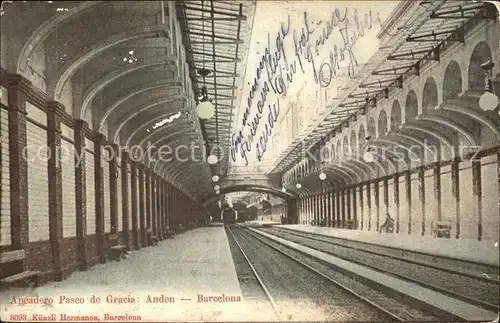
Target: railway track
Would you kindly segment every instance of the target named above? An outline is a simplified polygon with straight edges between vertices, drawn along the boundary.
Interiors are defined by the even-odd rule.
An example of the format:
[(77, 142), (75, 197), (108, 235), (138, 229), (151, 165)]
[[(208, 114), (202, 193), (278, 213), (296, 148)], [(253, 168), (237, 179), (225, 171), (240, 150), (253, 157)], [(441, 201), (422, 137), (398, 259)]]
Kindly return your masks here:
[(340, 258), (396, 277), (414, 283), (479, 307), (495, 312), (499, 310), (500, 299), (499, 292), (500, 287), (497, 280), (456, 271), (450, 268), (441, 268), (431, 264), (427, 264), (385, 254), (372, 250), (367, 249), (357, 242), (350, 243), (341, 238), (337, 241), (333, 238), (278, 228), (261, 228), (262, 231), (279, 237)]
[[(339, 318), (343, 320), (418, 321), (454, 320), (452, 316), (445, 317), (442, 313), (432, 313), (433, 309), (427, 308), (422, 308), (422, 304), (416, 305), (388, 296), (385, 292), (362, 283), (354, 277), (350, 277), (333, 269), (329, 265), (241, 227), (226, 227), (230, 235), (234, 240), (252, 268), (275, 311), (280, 319), (290, 319), (283, 316), (287, 312), (280, 307), (280, 298), (284, 297), (283, 292), (276, 288), (277, 282), (270, 277), (266, 277), (267, 267), (261, 265), (266, 261), (258, 258), (265, 254), (282, 266), (296, 266), (290, 271), (296, 274), (291, 277), (286, 277), (286, 273), (290, 268), (280, 268), (280, 272), (283, 276), (275, 276), (275, 280), (281, 278), (288, 288), (306, 284), (315, 284), (324, 290), (322, 294), (317, 290), (315, 296), (322, 295), (329, 298), (323, 305), (328, 307), (328, 304), (344, 304), (335, 309), (338, 311), (347, 311), (351, 313), (364, 313), (365, 317), (356, 316)], [(332, 320), (332, 316), (325, 319)], [(271, 295), (275, 295), (276, 300)]]

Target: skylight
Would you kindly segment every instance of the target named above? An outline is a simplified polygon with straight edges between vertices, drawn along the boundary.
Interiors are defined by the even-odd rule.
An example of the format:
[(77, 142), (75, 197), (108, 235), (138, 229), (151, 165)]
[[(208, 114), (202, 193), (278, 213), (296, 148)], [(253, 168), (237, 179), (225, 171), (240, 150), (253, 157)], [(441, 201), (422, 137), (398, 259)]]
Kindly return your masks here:
[(181, 116), (181, 112), (179, 110), (179, 112), (164, 119), (154, 124), (151, 129), (147, 129), (147, 132), (149, 132), (152, 130), (154, 130), (164, 125), (165, 124), (170, 123), (177, 119)]

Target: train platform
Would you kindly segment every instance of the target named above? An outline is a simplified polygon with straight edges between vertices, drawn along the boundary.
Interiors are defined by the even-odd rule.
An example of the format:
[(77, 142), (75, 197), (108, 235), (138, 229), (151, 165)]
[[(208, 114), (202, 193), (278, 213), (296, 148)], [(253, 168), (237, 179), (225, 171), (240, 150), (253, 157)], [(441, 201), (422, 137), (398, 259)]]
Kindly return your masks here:
[(469, 239), (442, 239), (431, 236), (411, 235), (403, 233), (393, 234), (382, 234), (372, 231), (367, 231), (300, 225), (279, 225), (275, 226), (289, 229), (349, 240), (388, 247), (441, 257), (494, 266), (499, 266), (499, 241), (480, 241)]
[(78, 317), (82, 321), (91, 321), (94, 314), (102, 320), (115, 321), (119, 320), (134, 321), (152, 321), (215, 321), (262, 320), (269, 317), (260, 317), (258, 312), (252, 311), (256, 306), (248, 306), (243, 297), (235, 269), (225, 230), (221, 223), (188, 231), (169, 240), (160, 241), (158, 246), (145, 248), (131, 252), (124, 260), (97, 265), (84, 272), (75, 272), (67, 279), (61, 282), (53, 282), (31, 289), (10, 289), (0, 294), (1, 303), (8, 305), (2, 310), (1, 319), (9, 321), (26, 314), (28, 321), (43, 317), (52, 321), (63, 321), (61, 315), (68, 317)]
[(458, 320), (475, 321), (491, 321), (498, 318), (498, 313), (490, 311), (446, 295), (415, 283), (404, 280), (343, 259), (306, 246), (301, 245), (296, 243), (256, 229), (249, 228), (254, 232), (300, 252), (330, 264), (338, 270), (349, 274), (349, 276), (359, 277), (363, 281), (368, 281), (372, 284), (376, 284), (379, 290), (384, 290), (389, 291), (393, 295), (398, 295), (397, 298), (412, 299), (414, 303), (426, 304), (431, 307), (436, 311), (441, 311), (454, 315)]

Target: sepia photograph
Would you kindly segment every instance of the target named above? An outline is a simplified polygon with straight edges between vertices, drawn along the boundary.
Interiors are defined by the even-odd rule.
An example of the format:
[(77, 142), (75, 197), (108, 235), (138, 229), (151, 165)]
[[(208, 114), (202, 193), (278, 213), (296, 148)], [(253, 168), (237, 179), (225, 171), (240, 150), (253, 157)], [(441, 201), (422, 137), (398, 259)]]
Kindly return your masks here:
[(263, 0), (19, 1), (0, 1), (0, 322), (500, 322), (500, 0)]

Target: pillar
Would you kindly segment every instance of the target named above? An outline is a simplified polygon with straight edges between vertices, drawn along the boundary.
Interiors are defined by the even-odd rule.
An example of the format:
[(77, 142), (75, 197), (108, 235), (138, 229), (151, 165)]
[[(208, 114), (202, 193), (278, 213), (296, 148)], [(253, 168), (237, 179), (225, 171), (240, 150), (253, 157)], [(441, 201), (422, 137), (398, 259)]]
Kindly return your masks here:
[(364, 216), (365, 212), (364, 208), (364, 204), (363, 183), (361, 183), (359, 187), (359, 194), (360, 212), (360, 226), (359, 226), (361, 230), (364, 230)]
[(127, 250), (130, 250), (130, 236), (129, 229), (130, 231), (129, 224), (129, 212), (132, 210), (129, 210), (129, 182), (128, 167), (129, 159), (128, 152), (124, 151), (121, 157), (121, 179), (122, 179), (121, 183), (122, 191), (122, 224), (124, 235), (124, 239)]
[(377, 181), (373, 183), (374, 185), (375, 190), (374, 191), (375, 201), (376, 219), (376, 231), (379, 232), (380, 226), (380, 197), (379, 182)]
[(425, 195), (425, 179), (424, 168), (420, 167), (418, 171), (419, 191), (420, 204), (422, 217), (421, 228), (421, 236), (425, 235), (426, 210), (425, 206), (426, 202)]
[(404, 173), (405, 179), (406, 200), (406, 201), (408, 217), (408, 234), (412, 234), (412, 200), (411, 196), (412, 192), (411, 187), (411, 172), (412, 171), (408, 170)]
[(341, 225), (341, 192), (337, 191), (336, 193), (336, 197), (337, 215), (336, 226), (338, 229)]
[(138, 170), (136, 161), (131, 161), (131, 199), (132, 199), (131, 203), (132, 211), (131, 209), (132, 223), (132, 239), (134, 247), (136, 250), (140, 249), (139, 233), (138, 226), (138, 220), (139, 216), (138, 211), (138, 179), (137, 174)]
[(159, 177), (156, 173), (154, 176), (155, 186), (155, 197), (156, 205), (155, 203), (156, 208), (157, 226), (157, 236), (159, 240), (163, 240), (163, 227), (161, 211), (160, 187), (160, 181)]
[(150, 170), (149, 168), (145, 166), (144, 170), (145, 180), (145, 207), (146, 223), (146, 227), (150, 230), (152, 230), (152, 211), (151, 204), (152, 200), (151, 193), (151, 177)]
[(157, 237), (158, 239), (158, 227), (157, 218), (156, 197), (156, 188), (155, 177), (155, 173), (151, 169), (150, 176), (151, 196), (151, 209), (152, 229), (153, 235)]
[(138, 177), (139, 187), (138, 191), (139, 193), (139, 215), (140, 237), (140, 244), (143, 248), (147, 246), (146, 233), (146, 218), (145, 205), (146, 207), (145, 198), (145, 179), (144, 164), (138, 164), (138, 168), (139, 178)]
[(400, 233), (400, 211), (399, 182), (399, 175), (400, 174), (396, 173), (393, 178), (394, 186), (393, 184), (394, 194), (394, 199), (396, 215), (396, 233)]
[(112, 147), (111, 156), (109, 164), (110, 184), (110, 214), (111, 230), (111, 234), (116, 234), (117, 232), (118, 205), (117, 188), (117, 181), (118, 171), (117, 162), (117, 158), (119, 151), (118, 145), (114, 144)]
[(353, 229), (358, 229), (359, 225), (358, 223), (357, 212), (357, 201), (356, 196), (357, 196), (356, 192), (357, 190), (357, 186), (356, 186), (352, 188), (352, 208), (351, 212), (353, 223)]
[(434, 178), (434, 195), (437, 205), (437, 220), (440, 221), (442, 220), (442, 208), (441, 210), (442, 205), (441, 186), (441, 167), (438, 161), (437, 163), (435, 163), (433, 176)]
[[(19, 75), (9, 75), (7, 80), (8, 100), (9, 109), (8, 113), (9, 133), (10, 167), (10, 193), (11, 215), (11, 226), (12, 248), (14, 250), (27, 249), (29, 243), (28, 198), (27, 160), (23, 157), (23, 153), (27, 145), (26, 120), (26, 99), (28, 91), (31, 87), (31, 83)], [(20, 271), (24, 271), (27, 268), (24, 259), (20, 265)]]
[(76, 215), (77, 257), (78, 261), (81, 265), (81, 270), (88, 270), (89, 255), (87, 251), (87, 243), (86, 232), (87, 228), (86, 199), (87, 201), (86, 192), (86, 175), (85, 144), (85, 132), (88, 127), (85, 121), (81, 120), (75, 120), (74, 131), (75, 152), (78, 156), (82, 156), (79, 163), (75, 164), (75, 188), (76, 210)]
[(482, 226), (482, 195), (481, 172), (481, 159), (472, 159), (472, 175), (474, 203), (474, 207), (473, 207), (475, 215), (478, 221), (477, 234), (477, 240), (481, 242), (483, 233)]
[(63, 215), (62, 208), (62, 187), (61, 160), (60, 156), (61, 146), (61, 117), (64, 112), (64, 108), (59, 102), (49, 102), (47, 105), (47, 143), (51, 156), (48, 162), (48, 177), (49, 213), (49, 232), (52, 255), (52, 263), (53, 277), (57, 282), (63, 279), (62, 267), (61, 248), (63, 237), (63, 230), (62, 219)]
[(94, 152), (95, 156), (94, 161), (94, 170), (95, 168), (94, 176), (95, 190), (94, 188), (95, 196), (95, 204), (96, 226), (96, 230), (97, 246), (99, 259), (101, 263), (105, 263), (105, 257), (104, 234), (105, 229), (104, 222), (104, 201), (103, 197), (104, 187), (104, 183), (102, 159), (103, 148), (106, 144), (105, 136), (99, 133), (94, 136)]
[(368, 211), (367, 209), (368, 217), (368, 231), (371, 231), (371, 225), (372, 207), (372, 201), (371, 196), (373, 193), (371, 190), (371, 181), (369, 180), (366, 184), (367, 188), (366, 193), (367, 191), (366, 198), (367, 203)]

